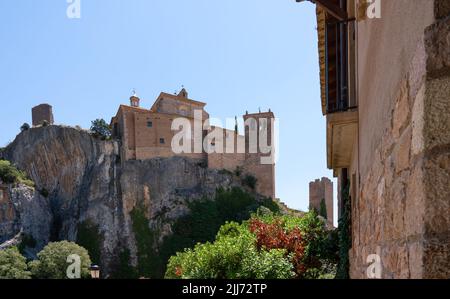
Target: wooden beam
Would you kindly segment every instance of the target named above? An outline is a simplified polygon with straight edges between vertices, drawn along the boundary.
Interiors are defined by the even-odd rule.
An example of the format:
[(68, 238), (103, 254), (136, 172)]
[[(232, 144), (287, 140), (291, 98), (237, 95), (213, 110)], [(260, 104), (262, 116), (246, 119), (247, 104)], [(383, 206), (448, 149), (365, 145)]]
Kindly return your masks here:
[[(348, 15), (346, 11), (341, 8), (330, 0), (308, 0), (311, 2), (315, 3), (325, 9), (328, 13), (334, 17), (339, 21), (345, 21), (348, 19)], [(296, 0), (296, 2), (302, 2), (306, 0), (304, 0)]]
[(317, 4), (321, 6), (329, 13), (340, 21), (344, 21), (347, 20), (348, 16), (346, 11), (345, 11), (337, 5), (330, 0), (314, 0)]

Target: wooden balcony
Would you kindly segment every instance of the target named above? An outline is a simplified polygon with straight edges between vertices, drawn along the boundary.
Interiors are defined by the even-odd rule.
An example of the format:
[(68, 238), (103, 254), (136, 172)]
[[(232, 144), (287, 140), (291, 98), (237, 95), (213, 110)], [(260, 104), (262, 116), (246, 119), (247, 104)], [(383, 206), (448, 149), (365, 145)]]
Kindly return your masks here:
[(358, 129), (358, 112), (355, 108), (347, 111), (328, 114), (326, 115), (327, 122), (327, 165), (329, 169), (337, 169), (350, 167), (351, 160), (353, 152), (353, 146), (357, 139)]

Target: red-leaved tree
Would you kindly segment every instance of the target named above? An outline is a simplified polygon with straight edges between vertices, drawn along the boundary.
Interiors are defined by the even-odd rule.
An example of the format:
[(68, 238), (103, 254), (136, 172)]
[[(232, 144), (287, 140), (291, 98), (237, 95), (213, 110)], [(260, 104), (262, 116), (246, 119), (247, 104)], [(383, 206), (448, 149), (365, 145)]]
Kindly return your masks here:
[(256, 235), (258, 249), (265, 249), (269, 250), (274, 249), (285, 249), (288, 255), (292, 253), (292, 261), (296, 273), (299, 278), (308, 270), (303, 262), (303, 258), (305, 253), (305, 241), (299, 228), (295, 228), (288, 231), (285, 230), (281, 221), (276, 219), (273, 223), (265, 223), (258, 219), (251, 219), (249, 226), (250, 231)]

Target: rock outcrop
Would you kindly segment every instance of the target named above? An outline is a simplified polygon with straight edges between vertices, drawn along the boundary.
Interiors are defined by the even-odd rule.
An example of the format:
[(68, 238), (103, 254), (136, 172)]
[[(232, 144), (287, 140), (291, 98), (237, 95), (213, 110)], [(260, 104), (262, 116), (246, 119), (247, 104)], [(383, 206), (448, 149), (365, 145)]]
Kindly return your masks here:
[(94, 138), (88, 132), (68, 127), (56, 126), (47, 126), (30, 129), (19, 134), (16, 138), (0, 155), (13, 163), (20, 169), (26, 172), (36, 185), (36, 190), (22, 186), (13, 186), (9, 187), (10, 199), (14, 212), (11, 218), (0, 223), (0, 242), (16, 236), (21, 231), (36, 241), (30, 255), (35, 254), (49, 241), (58, 240), (77, 241), (80, 225), (88, 224), (98, 234), (100, 242), (100, 263), (105, 274), (110, 273), (112, 265), (124, 247), (129, 252), (131, 265), (137, 265), (137, 247), (130, 213), (137, 207), (142, 208), (149, 223), (149, 227), (159, 232), (158, 239), (171, 234), (171, 224), (179, 217), (189, 212), (188, 203), (207, 197), (213, 198), (218, 187), (227, 188), (240, 185), (240, 181), (231, 174), (206, 168), (200, 161), (180, 157), (166, 158), (159, 158), (143, 161), (121, 161), (119, 154), (119, 141), (105, 141)]

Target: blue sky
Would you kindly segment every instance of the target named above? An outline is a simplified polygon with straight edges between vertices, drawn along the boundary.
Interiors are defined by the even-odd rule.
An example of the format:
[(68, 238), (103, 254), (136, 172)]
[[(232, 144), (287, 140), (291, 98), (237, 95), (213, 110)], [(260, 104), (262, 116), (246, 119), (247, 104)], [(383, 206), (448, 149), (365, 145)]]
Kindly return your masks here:
[(183, 85), (188, 89), (191, 98), (209, 103), (206, 108), (211, 116), (223, 119), (248, 112), (271, 109), (279, 119), (280, 133), (279, 159), (276, 168), (277, 196), (291, 207), (306, 210), (308, 206), (308, 184), (311, 179), (333, 175), (326, 167), (325, 120), (321, 115), (315, 8), (311, 3), (298, 4), (293, 0), (81, 0), (81, 19), (69, 19), (66, 14), (67, 0), (1, 0), (0, 5), (0, 90), (1, 112), (0, 146), (4, 146), (15, 137), (24, 122), (31, 122), (31, 106), (48, 101), (53, 106), (56, 123), (89, 127), (91, 120), (98, 118), (110, 119), (121, 103), (127, 104), (132, 89), (136, 88), (142, 105), (149, 108), (161, 91), (172, 93)]

